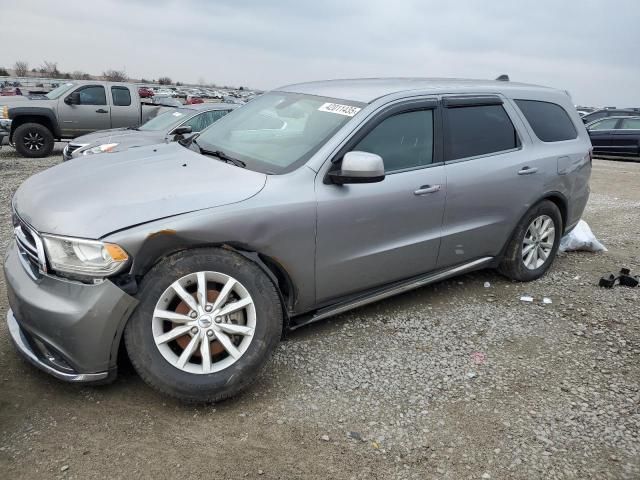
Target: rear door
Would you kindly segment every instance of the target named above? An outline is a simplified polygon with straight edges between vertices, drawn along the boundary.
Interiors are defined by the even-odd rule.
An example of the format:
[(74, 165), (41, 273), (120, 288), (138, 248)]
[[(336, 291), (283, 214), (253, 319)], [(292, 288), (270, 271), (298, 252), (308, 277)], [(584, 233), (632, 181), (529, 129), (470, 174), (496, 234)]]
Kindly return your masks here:
[[(319, 304), (341, 296), (415, 276), (436, 269), (446, 189), (441, 153), (437, 104), (436, 98), (397, 104), (382, 111), (358, 130), (336, 157), (333, 164), (327, 163), (316, 179), (317, 211), (316, 295)], [(340, 157), (349, 151), (364, 151), (381, 155), (385, 164), (386, 178), (380, 183), (340, 185), (327, 184), (324, 180), (329, 167), (338, 169)]]
[(615, 137), (616, 127), (619, 123), (619, 118), (606, 118), (588, 125), (588, 131), (594, 151), (594, 153), (610, 154), (614, 155), (618, 153), (618, 149), (615, 143)]
[(108, 104), (106, 91), (103, 85), (94, 85), (88, 84), (80, 86), (72, 91), (79, 93), (80, 104), (76, 105), (68, 105), (64, 100), (73, 92), (70, 92), (59, 100), (58, 107), (58, 115), (62, 136), (68, 138), (72, 138), (89, 132), (111, 128), (110, 111), (110, 107)]
[(481, 258), (498, 255), (514, 227), (514, 220), (536, 200), (543, 189), (545, 171), (556, 169), (556, 159), (534, 160), (531, 154), (533, 144), (513, 106), (498, 95), (476, 96), (443, 96), (445, 175), (447, 180), (447, 196), (438, 266), (444, 268)]
[(138, 126), (140, 122), (140, 105), (133, 105), (133, 98), (137, 98), (131, 92), (130, 87), (122, 85), (111, 85), (109, 89), (111, 100), (111, 128), (132, 127)]
[(640, 154), (640, 117), (631, 117), (627, 118), (621, 119), (614, 133), (613, 142), (616, 149), (620, 154), (625, 155), (632, 156)]

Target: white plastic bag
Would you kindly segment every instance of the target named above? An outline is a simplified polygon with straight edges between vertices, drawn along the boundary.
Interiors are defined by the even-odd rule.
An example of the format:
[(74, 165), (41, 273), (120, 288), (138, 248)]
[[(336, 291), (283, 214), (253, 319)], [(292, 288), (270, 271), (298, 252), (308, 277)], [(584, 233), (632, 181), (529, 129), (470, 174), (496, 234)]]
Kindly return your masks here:
[(561, 251), (589, 251), (594, 252), (607, 251), (603, 244), (598, 241), (588, 225), (584, 220), (580, 220), (574, 229), (568, 234), (561, 238), (559, 249)]

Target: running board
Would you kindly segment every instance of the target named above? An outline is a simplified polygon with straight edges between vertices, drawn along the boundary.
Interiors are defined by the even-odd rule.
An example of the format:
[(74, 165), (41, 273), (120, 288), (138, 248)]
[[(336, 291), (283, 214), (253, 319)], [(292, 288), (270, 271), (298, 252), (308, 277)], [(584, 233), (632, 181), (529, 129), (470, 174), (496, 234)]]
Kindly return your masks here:
[(380, 290), (368, 295), (362, 296), (352, 300), (321, 309), (299, 323), (290, 326), (290, 330), (294, 330), (301, 327), (332, 316), (372, 303), (442, 280), (455, 276), (468, 271), (477, 269), (493, 260), (493, 257), (485, 257), (445, 270), (430, 274)]

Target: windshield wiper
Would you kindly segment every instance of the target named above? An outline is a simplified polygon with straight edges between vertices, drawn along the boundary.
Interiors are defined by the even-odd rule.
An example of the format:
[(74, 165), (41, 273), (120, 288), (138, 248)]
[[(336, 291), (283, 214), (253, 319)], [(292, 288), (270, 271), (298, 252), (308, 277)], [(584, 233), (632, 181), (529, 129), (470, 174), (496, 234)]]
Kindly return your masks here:
[(199, 145), (194, 139), (193, 143), (197, 145), (200, 150), (200, 153), (206, 155), (214, 156), (227, 163), (229, 163), (241, 168), (245, 168), (246, 164), (244, 161), (237, 159), (228, 155), (224, 152), (220, 150), (210, 151), (212, 150), (207, 150), (199, 146)]

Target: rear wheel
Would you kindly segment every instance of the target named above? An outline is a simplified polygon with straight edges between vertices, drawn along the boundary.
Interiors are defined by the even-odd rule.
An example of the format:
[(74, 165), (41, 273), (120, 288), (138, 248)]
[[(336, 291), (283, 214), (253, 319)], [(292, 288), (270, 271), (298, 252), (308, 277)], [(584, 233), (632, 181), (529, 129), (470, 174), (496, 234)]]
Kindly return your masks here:
[(152, 386), (162, 392), (186, 401), (217, 401), (233, 396), (253, 382), (279, 340), (282, 329), (282, 309), (274, 285), (261, 269), (238, 254), (220, 249), (185, 251), (164, 260), (145, 277), (140, 293), (141, 301), (125, 329), (125, 344), (133, 365), (143, 379)]
[(50, 130), (45, 126), (38, 123), (26, 123), (17, 127), (12, 138), (16, 149), (22, 156), (30, 158), (39, 158), (48, 156), (52, 152), (54, 145), (54, 139)]
[(499, 268), (500, 272), (511, 279), (521, 281), (530, 281), (542, 277), (550, 267), (556, 255), (563, 229), (562, 217), (556, 204), (546, 199), (533, 207), (520, 221), (511, 239)]

